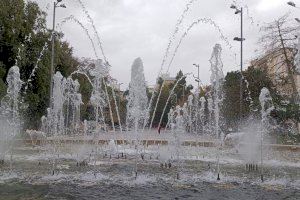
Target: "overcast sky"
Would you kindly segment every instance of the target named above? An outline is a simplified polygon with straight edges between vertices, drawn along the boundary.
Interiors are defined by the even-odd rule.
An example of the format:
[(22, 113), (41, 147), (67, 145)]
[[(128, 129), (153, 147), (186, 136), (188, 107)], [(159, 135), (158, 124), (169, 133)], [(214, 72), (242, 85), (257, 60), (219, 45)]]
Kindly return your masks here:
[[(139, 56), (143, 60), (145, 75), (148, 85), (153, 85), (160, 70), (161, 63), (171, 35), (174, 31), (176, 23), (186, 8), (186, 4), (191, 0), (82, 0), (86, 8), (93, 20), (103, 44), (104, 52), (111, 66), (111, 75), (123, 84), (122, 89), (126, 88), (130, 80), (130, 70), (133, 60)], [(162, 72), (166, 72), (169, 61), (182, 35), (192, 22), (200, 18), (211, 18), (220, 28), (224, 36), (228, 38), (232, 49), (222, 40), (218, 31), (209, 24), (199, 24), (192, 28), (184, 39), (170, 68), (170, 75), (174, 77), (180, 68), (185, 73), (197, 73), (197, 70), (192, 63), (200, 63), (200, 78), (204, 84), (209, 83), (210, 71), (209, 59), (211, 55), (213, 46), (217, 43), (221, 43), (223, 50), (222, 58), (224, 65), (224, 72), (239, 69), (239, 43), (231, 40), (240, 34), (240, 20), (239, 15), (234, 15), (234, 11), (229, 8), (233, 1), (229, 0), (194, 0), (173, 41), (169, 56)], [(245, 0), (243, 1), (234, 1), (239, 5), (244, 5), (244, 35), (246, 39), (244, 47), (245, 55), (244, 63), (246, 67), (250, 60), (256, 57), (259, 47), (257, 43), (260, 33), (258, 27), (291, 11), (291, 18), (300, 16), (300, 9), (296, 9), (287, 5), (285, 0)], [(64, 39), (68, 41), (74, 49), (75, 56), (95, 58), (91, 44), (87, 36), (81, 27), (73, 22), (68, 22), (60, 28), (65, 35)], [(59, 23), (66, 17), (73, 15), (88, 29), (96, 43), (96, 39), (92, 27), (86, 15), (77, 0), (62, 0), (67, 8), (58, 8), (55, 22)], [(52, 21), (53, 0), (36, 0), (44, 11), (48, 13), (47, 21), (50, 29)], [(190, 76), (189, 83), (196, 84)], [(300, 6), (300, 0), (293, 1)], [(97, 54), (102, 57), (98, 47)]]

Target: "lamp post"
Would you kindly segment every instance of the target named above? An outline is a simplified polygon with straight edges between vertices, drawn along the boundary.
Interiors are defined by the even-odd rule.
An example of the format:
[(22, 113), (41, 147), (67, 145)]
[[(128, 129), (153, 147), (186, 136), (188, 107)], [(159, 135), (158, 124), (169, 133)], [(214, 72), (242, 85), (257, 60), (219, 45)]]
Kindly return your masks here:
[(181, 96), (182, 102), (184, 105), (185, 97), (185, 85), (183, 84), (177, 84), (182, 87), (183, 91), (182, 95)]
[(231, 5), (231, 7), (230, 8), (235, 10), (235, 14), (240, 14), (240, 37), (234, 37), (234, 39), (232, 40), (240, 42), (240, 71), (241, 75), (240, 80), (240, 103), (239, 107), (240, 117), (240, 122), (242, 118), (242, 111), (243, 93), (243, 88), (242, 90), (243, 84), (243, 74), (242, 76), (243, 68), (243, 41), (246, 39), (243, 36), (243, 10), (242, 6), (239, 10), (235, 5)]
[(200, 86), (199, 71), (199, 64), (193, 64), (197, 69), (198, 67), (198, 73), (196, 78), (195, 79), (196, 82), (198, 82), (198, 89), (197, 87), (198, 91)]
[(121, 95), (121, 88), (120, 88), (123, 83), (118, 83), (119, 89), (119, 103), (118, 101), (119, 105), (118, 104), (119, 107), (119, 111), (120, 109)]
[(196, 133), (198, 133), (198, 129), (199, 113), (199, 101), (200, 91), (199, 87), (200, 89), (200, 85), (199, 70), (199, 66), (200, 68), (199, 64), (193, 64), (198, 70), (197, 77), (194, 77), (196, 82), (198, 83), (198, 87), (195, 94), (197, 94), (197, 98), (196, 96), (197, 101), (195, 102), (197, 102), (196, 109), (197, 114), (196, 117)]
[(53, 82), (54, 68), (54, 63), (55, 45), (55, 19), (56, 9), (57, 7), (66, 8), (65, 4), (59, 4), (63, 1), (61, 0), (56, 0), (58, 1), (54, 2), (53, 15), (53, 20), (52, 37), (52, 43), (51, 60), (51, 64), (50, 79), (51, 77), (50, 84), (50, 100), (49, 105), (50, 103), (50, 108), (52, 107), (53, 95)]

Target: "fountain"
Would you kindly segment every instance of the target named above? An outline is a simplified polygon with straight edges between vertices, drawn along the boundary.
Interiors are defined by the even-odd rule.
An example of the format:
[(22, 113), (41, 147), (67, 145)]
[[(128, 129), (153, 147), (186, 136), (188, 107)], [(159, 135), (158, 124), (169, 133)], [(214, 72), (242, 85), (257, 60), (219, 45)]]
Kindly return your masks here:
[[(139, 140), (140, 136), (139, 135), (139, 131), (143, 130), (144, 124), (147, 122), (148, 118), (148, 109), (147, 111), (148, 98), (146, 92), (146, 85), (145, 80), (142, 60), (140, 58), (136, 58), (138, 59), (135, 59), (132, 65), (131, 72), (131, 81), (129, 85), (129, 91), (127, 107), (127, 115), (126, 119), (127, 125), (127, 130), (133, 130), (135, 134), (135, 139), (136, 139), (135, 143), (136, 155), (136, 161), (137, 163)], [(135, 173), (137, 177), (137, 164), (136, 162)]]
[(148, 118), (148, 113), (147, 109), (148, 99), (146, 93), (146, 87), (143, 69), (143, 64), (141, 58), (136, 58), (138, 59), (135, 59), (131, 69), (131, 81), (129, 85), (129, 92), (127, 108), (127, 126), (129, 130), (134, 130), (135, 132), (139, 130), (140, 129), (142, 129)]
[(172, 109), (169, 116), (170, 118), (169, 119), (171, 128), (171, 132), (174, 138), (173, 144), (172, 144), (174, 148), (174, 153), (175, 151), (174, 157), (176, 160), (178, 167), (177, 165), (177, 169), (176, 178), (178, 179), (180, 178), (180, 174), (182, 170), (182, 160), (180, 157), (181, 149), (181, 145), (182, 141), (180, 137), (186, 132), (186, 128), (188, 124), (188, 117), (187, 106), (186, 104), (182, 107), (181, 107), (178, 105), (174, 111), (174, 113)]
[[(163, 117), (166, 111), (166, 109), (171, 97), (174, 93), (175, 88), (176, 88), (180, 81), (186, 78), (188, 74), (183, 75), (181, 78), (180, 78), (177, 80), (169, 94), (169, 95), (166, 102), (165, 101), (165, 105), (161, 116), (160, 119), (158, 127), (160, 127), (163, 119)], [(151, 120), (152, 121), (153, 121), (154, 115), (154, 113)], [(163, 87), (162, 85), (161, 89)]]
[(7, 93), (1, 101), (0, 110), (0, 123), (1, 127), (0, 132), (1, 137), (0, 144), (0, 165), (5, 163), (5, 155), (10, 155), (10, 169), (12, 169), (12, 165), (13, 145), (15, 137), (20, 133), (21, 127), (21, 122), (20, 109), (22, 101), (21, 99), (20, 92), (23, 83), (20, 79), (20, 74), (18, 66), (14, 66), (9, 69), (8, 74), (6, 79), (8, 84)]
[[(220, 28), (212, 19), (208, 18), (201, 18), (196, 20), (192, 23), (190, 25), (182, 35), (177, 45), (174, 50), (173, 54), (169, 62), (166, 72), (168, 72), (178, 51), (183, 41), (187, 36), (190, 30), (197, 25), (201, 23), (206, 24), (208, 24), (215, 28), (215, 30), (219, 33), (221, 40), (225, 42), (226, 46), (230, 49), (232, 48), (232, 46), (228, 40), (224, 35)], [(151, 129), (152, 127), (153, 121), (156, 114), (156, 112), (159, 100), (161, 96), (162, 89), (165, 83), (165, 80), (163, 80), (162, 86), (159, 91), (158, 93), (158, 97), (154, 107), (154, 111), (151, 119), (149, 128)], [(149, 109), (152, 106), (154, 97), (156, 90), (154, 90), (152, 94), (152, 96), (150, 100)], [(163, 60), (163, 64), (165, 63), (165, 60), (168, 54), (169, 48), (169, 46), (168, 45), (167, 52)], [(162, 66), (160, 71), (161, 73), (162, 69), (163, 65)]]
[(220, 180), (220, 166), (219, 162), (221, 150), (223, 144), (224, 134), (221, 129), (220, 126), (220, 109), (222, 102), (223, 97), (222, 90), (222, 83), (224, 78), (223, 71), (223, 64), (221, 60), (221, 53), (222, 49), (220, 45), (216, 44), (213, 50), (213, 52), (210, 60), (211, 66), (211, 75), (212, 95), (213, 105), (214, 125), (215, 123), (214, 132), (215, 136), (220, 139), (219, 146), (219, 150), (217, 156), (217, 167), (218, 175), (217, 179)]
[(28, 87), (32, 80), (35, 75), (36, 72), (38, 68), (39, 64), (42, 59), (45, 52), (48, 48), (48, 42), (50, 42), (52, 39), (52, 33), (51, 36), (48, 41), (47, 40), (44, 44), (44, 46), (43, 46), (38, 58), (34, 67), (26, 83), (25, 89), (25, 93), (27, 91)]
[[(7, 78), (8, 87), (6, 96), (1, 100), (0, 115), (0, 186), (10, 187), (10, 185), (27, 184), (36, 188), (51, 184), (51, 188), (47, 188), (47, 195), (52, 188), (60, 194), (67, 188), (69, 196), (81, 194), (81, 184), (87, 190), (93, 188), (106, 198), (112, 187), (117, 196), (124, 193), (117, 191), (128, 187), (130, 192), (149, 191), (154, 199), (157, 193), (164, 193), (165, 191), (195, 193), (199, 199), (199, 191), (209, 188), (217, 194), (227, 191), (238, 191), (240, 198), (248, 192), (259, 191), (266, 195), (274, 183), (267, 181), (272, 180), (281, 187), (277, 190), (291, 193), (299, 191), (299, 146), (270, 144), (267, 141), (273, 126), (272, 112), (275, 108), (268, 88), (262, 88), (259, 98), (261, 106), (261, 119), (256, 119), (254, 115), (250, 116), (248, 124), (241, 132), (225, 135), (222, 112), (224, 75), (221, 55), (222, 49), (220, 44), (214, 45), (210, 60), (210, 87), (208, 92), (203, 94), (198, 91), (188, 96), (187, 101), (173, 106), (168, 113), (168, 121), (165, 128), (158, 133), (151, 128), (161, 90), (158, 94), (157, 102), (153, 102), (154, 91), (152, 97), (148, 98), (142, 58), (135, 59), (131, 67), (131, 79), (127, 96), (126, 113), (126, 124), (122, 124), (113, 80), (109, 74), (110, 66), (105, 55), (99, 35), (94, 23), (85, 6), (81, 0), (77, 0), (92, 27), (104, 60), (98, 58), (96, 46), (86, 27), (73, 16), (64, 19), (61, 25), (69, 21), (76, 22), (84, 31), (91, 43), (96, 59), (82, 60), (81, 65), (68, 77), (63, 77), (59, 71), (54, 74), (52, 103), (47, 110), (46, 115), (41, 118), (41, 130), (24, 130), (30, 137), (22, 140), (22, 120), (21, 110), (25, 107), (20, 92), (24, 84), (20, 79), (19, 67), (15, 66), (9, 70)], [(182, 42), (194, 26), (201, 23), (213, 25), (228, 48), (232, 47), (216, 23), (208, 18), (202, 18), (193, 22), (181, 36), (167, 66), (168, 72)], [(90, 116), (85, 120), (81, 110), (83, 103), (77, 76), (83, 76), (91, 85), (91, 96), (88, 102)], [(161, 71), (167, 61), (172, 44), (186, 15), (196, 0), (189, 0), (171, 35), (161, 66)], [(163, 117), (180, 81), (192, 73), (187, 73), (174, 82), (163, 105), (163, 111), (159, 117), (159, 127), (162, 126)], [(45, 43), (37, 62), (25, 86), (25, 92), (36, 71), (39, 63), (48, 47)], [(248, 94), (251, 112), (253, 102), (249, 89)], [(10, 154), (10, 164), (8, 168), (4, 161)], [(116, 118), (119, 124), (120, 132), (115, 128)], [(227, 143), (229, 139), (233, 140), (233, 145)], [(261, 182), (257, 181), (259, 173)], [(150, 109), (154, 114), (150, 117)], [(248, 82), (244, 79), (248, 89)], [(180, 198), (186, 198), (180, 194)]]
[(46, 124), (41, 125), (46, 129), (43, 131), (50, 135), (56, 136), (65, 134), (65, 126), (64, 124), (65, 120), (65, 116), (63, 110), (63, 109), (65, 102), (65, 93), (66, 79), (62, 76), (60, 72), (57, 72), (54, 76), (53, 81), (54, 79), (53, 88), (53, 95), (52, 100), (53, 98), (53, 103), (47, 110), (47, 116), (42, 117), (42, 121)]
[[(163, 57), (158, 76), (162, 73), (165, 62), (166, 62), (170, 52), (170, 49), (174, 40), (176, 36), (179, 31), (181, 25), (189, 11), (191, 6), (195, 2), (198, 0), (190, 0), (186, 5), (184, 10), (183, 11), (176, 24), (175, 23), (175, 28), (169, 39), (169, 41)], [(156, 90), (155, 92), (155, 89), (152, 93), (150, 101), (148, 107), (149, 112), (153, 104), (153, 102)], [(156, 102), (154, 110), (155, 111), (157, 107), (159, 99), (161, 94), (161, 90), (160, 89), (158, 96), (157, 102)], [(150, 127), (151, 129), (154, 117), (155, 116), (152, 116), (152, 118), (150, 123)], [(162, 87), (164, 86), (164, 82), (163, 81)], [(154, 112), (153, 114), (154, 115), (156, 113)]]
[(270, 123), (271, 118), (270, 114), (274, 109), (272, 98), (268, 89), (266, 88), (262, 88), (259, 98), (259, 99), (261, 106), (261, 124), (262, 122), (261, 129), (260, 140), (261, 144), (260, 146), (261, 152), (260, 156), (261, 160), (261, 181), (264, 181), (263, 174), (263, 143), (265, 136), (271, 129), (271, 121)]
[[(109, 122), (104, 117), (109, 115), (109, 111), (107, 99), (108, 92), (105, 91), (104, 80), (108, 72), (108, 66), (99, 60), (93, 61), (88, 61), (69, 77), (65, 78), (58, 71), (54, 77), (54, 100), (46, 116), (42, 117), (42, 132), (28, 131), (32, 139), (45, 141), (41, 142), (29, 143), (36, 149), (43, 148), (30, 156), (34, 161), (27, 160), (26, 163), (34, 169), (43, 177), (44, 169), (51, 170), (52, 180), (67, 174), (75, 180), (85, 181), (80, 178), (93, 174), (91, 180), (99, 181), (102, 177), (101, 173), (106, 173), (111, 177), (113, 182), (121, 177), (125, 178), (134, 174), (135, 181), (140, 181), (147, 173), (166, 181), (170, 179), (164, 177), (173, 176), (178, 183), (192, 181), (193, 183), (209, 179), (211, 181), (217, 176), (217, 181), (212, 184), (226, 184), (231, 183), (229, 173), (236, 174), (234, 180), (245, 181), (238, 176), (247, 177), (251, 182), (255, 182), (255, 175), (259, 170), (261, 181), (269, 180), (272, 173), (282, 176), (288, 172), (276, 172), (277, 168), (271, 169), (272, 157), (279, 154), (266, 154), (266, 135), (272, 127), (271, 111), (274, 107), (268, 90), (263, 88), (260, 96), (262, 120), (256, 131), (251, 127), (249, 133), (255, 131), (255, 135), (245, 132), (245, 136), (239, 141), (238, 152), (232, 153), (232, 149), (223, 142), (224, 136), (222, 128), (222, 121), (221, 108), (223, 96), (222, 91), (223, 77), (221, 55), (221, 46), (216, 43), (210, 60), (211, 66), (211, 92), (202, 97), (198, 94), (191, 94), (183, 105), (172, 108), (168, 114), (168, 122), (165, 130), (160, 134), (156, 134), (150, 131), (144, 131), (145, 124), (149, 120), (148, 101), (142, 60), (139, 58), (135, 59), (132, 65), (132, 74), (127, 101), (127, 116), (126, 131), (112, 134), (108, 131)], [(7, 120), (9, 116), (13, 116), (16, 123), (20, 118), (18, 113), (20, 98), (19, 93), (22, 83), (18, 76), (17, 67), (13, 67), (10, 72), (8, 95), (2, 100), (1, 109), (6, 115), (0, 114)], [(94, 119), (89, 121), (80, 119), (80, 108), (82, 103), (78, 81), (71, 78), (74, 74), (83, 74), (92, 85), (92, 92), (90, 102), (94, 111)], [(19, 170), (26, 174), (33, 174), (29, 169), (20, 169), (19, 165), (10, 164), (10, 171)], [(1, 144), (1, 150), (6, 156), (16, 147), (9, 143), (9, 149)], [(298, 169), (294, 162), (288, 161), (293, 174)], [(169, 94), (166, 105), (170, 99), (176, 86), (176, 82)], [(192, 177), (196, 174), (204, 174), (199, 180)], [(14, 163), (25, 162), (18, 160), (20, 156), (15, 157)], [(11, 105), (11, 109), (5, 109), (7, 105)], [(23, 159), (30, 159), (27, 154)], [(15, 135), (8, 140), (13, 141)], [(246, 163), (246, 171), (242, 168)], [(36, 135), (45, 135), (37, 138)], [(122, 140), (118, 137), (121, 133)], [(3, 153), (0, 158), (3, 160)], [(260, 158), (260, 165), (257, 164)], [(120, 147), (122, 151), (120, 157)]]

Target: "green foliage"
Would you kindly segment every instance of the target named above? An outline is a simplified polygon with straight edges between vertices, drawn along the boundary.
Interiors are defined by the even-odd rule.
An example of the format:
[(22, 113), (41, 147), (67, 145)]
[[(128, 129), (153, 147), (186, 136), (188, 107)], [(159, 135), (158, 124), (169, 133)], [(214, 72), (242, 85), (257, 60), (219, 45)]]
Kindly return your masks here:
[[(265, 71), (251, 67), (250, 67), (245, 71), (243, 73), (244, 80), (242, 86), (243, 97), (241, 111), (240, 108), (240, 85), (241, 75), (239, 71), (229, 72), (227, 74), (224, 81), (224, 98), (222, 110), (222, 115), (225, 119), (226, 127), (229, 128), (237, 129), (240, 119), (247, 119), (251, 115), (261, 116), (259, 112), (260, 108), (259, 96), (262, 88), (264, 87), (268, 88), (270, 92), (274, 102), (275, 106), (279, 105), (281, 99), (274, 88), (272, 82)], [(246, 82), (248, 82), (248, 88), (246, 83)], [(249, 108), (251, 104), (251, 109)]]
[[(240, 99), (240, 80), (241, 76), (240, 72), (236, 71), (232, 72), (228, 72), (225, 78), (224, 85), (223, 84), (224, 92), (224, 97), (222, 109), (222, 115), (224, 118), (226, 122), (227, 127), (230, 128), (237, 129), (239, 121), (238, 122), (240, 115), (240, 109), (239, 105)], [(248, 104), (245, 105), (246, 102), (243, 101), (243, 103), (244, 107), (246, 107), (250, 105)], [(243, 109), (244, 111), (247, 109)]]
[(6, 85), (3, 80), (3, 79), (5, 76), (6, 71), (4, 67), (4, 65), (3, 67), (1, 61), (0, 64), (0, 99), (5, 95), (6, 91)]
[(73, 79), (77, 79), (80, 85), (79, 91), (82, 96), (82, 100), (83, 104), (81, 106), (81, 118), (82, 120), (87, 119), (92, 119), (91, 113), (92, 115), (93, 113), (89, 111), (90, 107), (89, 101), (91, 96), (92, 90), (92, 86), (85, 76), (78, 74), (72, 76)]
[[(166, 103), (169, 96), (169, 93), (172, 89), (172, 85), (166, 84), (165, 84), (162, 89), (161, 95), (159, 99), (157, 107), (155, 116), (153, 122), (153, 126), (156, 127), (160, 124), (159, 123), (161, 116), (163, 115), (162, 121), (162, 124), (166, 124), (168, 120), (168, 115), (167, 115), (171, 107), (176, 105), (176, 100), (174, 99), (177, 99), (175, 95), (172, 96), (170, 102), (168, 102), (165, 113), (163, 114), (163, 111)], [(154, 99), (154, 104), (156, 103), (158, 98), (158, 94), (157, 94)], [(150, 116), (152, 117), (153, 113), (153, 109)], [(160, 84), (159, 89), (162, 87)]]
[[(171, 108), (176, 108), (174, 107), (178, 104), (182, 106), (187, 99), (188, 95), (190, 95), (193, 88), (193, 86), (191, 85), (186, 86), (186, 77), (182, 77), (185, 76), (181, 70), (177, 73), (175, 80), (176, 79), (173, 83), (165, 83), (162, 89), (161, 96), (159, 100), (158, 105), (156, 110), (156, 114), (153, 121), (153, 127), (158, 126), (162, 115), (163, 115), (162, 120), (162, 124), (164, 127), (167, 123), (168, 119), (168, 114)], [(157, 81), (158, 86), (159, 88), (158, 92), (162, 86), (163, 82), (163, 80), (160, 76)], [(158, 97), (158, 93), (156, 95), (153, 102), (156, 103)], [(172, 88), (174, 88), (174, 93), (171, 95)], [(152, 116), (154, 107), (152, 110), (150, 114), (150, 116)], [(164, 113), (163, 111), (166, 104), (167, 103), (167, 104), (166, 108)], [(178, 84), (175, 88), (174, 87), (176, 83), (178, 80)], [(167, 101), (170, 95), (170, 98), (168, 104)]]
[[(36, 2), (30, 2), (26, 5), (23, 0), (8, 0), (6, 1), (0, 1), (0, 29), (1, 27), (0, 36), (0, 60), (3, 64), (7, 70), (14, 65), (16, 60), (19, 49), (22, 45), (26, 41), (29, 36), (33, 36), (38, 32), (45, 31), (45, 13), (40, 10)], [(25, 59), (30, 59), (26, 57), (22, 57)]]
[[(262, 88), (264, 87), (268, 88), (272, 97), (274, 105), (276, 109), (271, 114), (272, 116), (280, 127), (287, 127), (283, 129), (277, 130), (277, 135), (279, 140), (283, 140), (291, 137), (292, 133), (297, 132), (296, 128), (291, 128), (289, 123), (296, 124), (300, 121), (300, 106), (295, 104), (284, 102), (282, 97), (279, 95), (267, 74), (265, 71), (251, 67), (249, 67), (243, 74), (245, 81), (243, 83), (243, 92), (242, 109), (240, 112), (240, 81), (241, 75), (239, 71), (231, 72), (227, 73), (224, 83), (224, 98), (222, 110), (222, 116), (224, 117), (225, 123), (226, 128), (232, 128), (236, 130), (240, 122), (239, 119), (247, 119), (250, 115), (259, 118), (261, 106), (260, 108), (259, 96)], [(289, 134), (284, 136), (283, 133)], [(248, 89), (247, 86), (246, 81), (248, 82)]]
[[(4, 96), (6, 88), (5, 83), (6, 76), (8, 71), (13, 65), (17, 64), (20, 69), (21, 79), (26, 83), (33, 69), (36, 65), (41, 51), (46, 43), (51, 48), (51, 43), (49, 39), (51, 35), (51, 31), (46, 28), (46, 14), (41, 10), (36, 2), (29, 1), (29, 2), (25, 4), (24, 0), (8, 0), (4, 1), (0, 1), (0, 98)], [(24, 101), (28, 106), (24, 114), (25, 128), (38, 128), (40, 125), (40, 120), (41, 116), (46, 114), (46, 109), (49, 105), (50, 77), (50, 73), (51, 53), (49, 47), (44, 53), (41, 60), (38, 64), (36, 72), (28, 86), (28, 90), (23, 92)], [(55, 62), (56, 70), (59, 70), (64, 76), (68, 76), (75, 69), (79, 62), (72, 55), (72, 49), (67, 42), (62, 41), (63, 34), (56, 34), (58, 35), (55, 42)], [(87, 82), (82, 79), (78, 81), (82, 84), (81, 89), (85, 91), (84, 98), (85, 102), (89, 92), (88, 86), (82, 83)]]
[(255, 109), (260, 109), (259, 96), (262, 88), (264, 87), (268, 88), (273, 99), (274, 104), (277, 105), (280, 103), (281, 99), (281, 97), (280, 97), (267, 73), (267, 72), (260, 69), (256, 69), (253, 67), (249, 67), (243, 74), (246, 80), (248, 81), (249, 85), (248, 87), (251, 93), (251, 95), (254, 105)]
[(276, 117), (281, 121), (282, 121), (290, 119), (296, 122), (300, 122), (300, 105), (298, 104), (286, 104), (288, 105), (283, 105), (281, 110), (278, 111)]

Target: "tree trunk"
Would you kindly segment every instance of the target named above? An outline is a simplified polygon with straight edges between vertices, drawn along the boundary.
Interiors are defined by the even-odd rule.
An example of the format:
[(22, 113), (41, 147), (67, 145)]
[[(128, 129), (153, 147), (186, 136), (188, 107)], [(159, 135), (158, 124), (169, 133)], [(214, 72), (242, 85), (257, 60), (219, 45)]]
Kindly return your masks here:
[(298, 93), (294, 77), (293, 78), (293, 73), (292, 69), (293, 65), (289, 59), (287, 53), (286, 48), (284, 44), (283, 38), (281, 32), (280, 26), (281, 25), (277, 24), (278, 31), (284, 55), (287, 69), (289, 78), (291, 83), (293, 92), (292, 96), (292, 100), (291, 98), (293, 104), (297, 102), (298, 97)]

